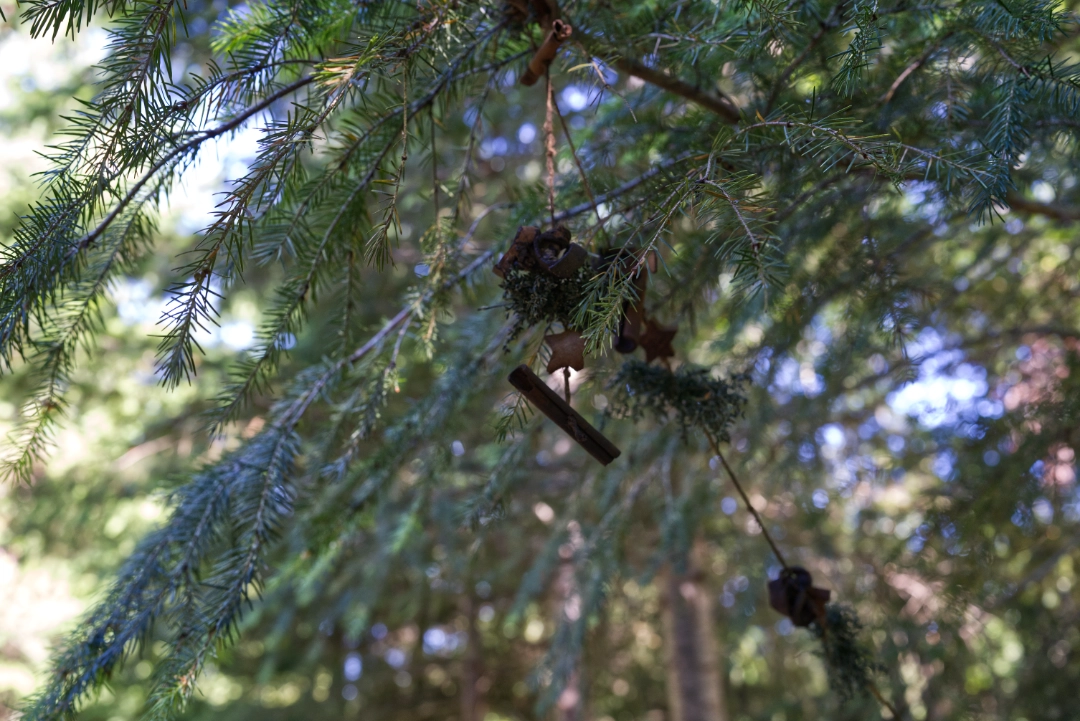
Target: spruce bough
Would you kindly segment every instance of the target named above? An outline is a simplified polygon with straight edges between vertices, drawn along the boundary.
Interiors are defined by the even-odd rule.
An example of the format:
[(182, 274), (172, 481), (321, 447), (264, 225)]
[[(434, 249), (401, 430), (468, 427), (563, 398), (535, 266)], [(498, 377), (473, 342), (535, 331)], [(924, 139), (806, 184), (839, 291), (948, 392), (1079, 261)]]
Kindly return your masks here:
[[(101, 23), (111, 35), (96, 97), (72, 115), (40, 193), (0, 256), (0, 356), (7, 371), (32, 368), (31, 396), (2, 468), (9, 483), (30, 483), (64, 417), (71, 375), (93, 354), (111, 283), (160, 253), (159, 215), (179, 178), (214, 141), (258, 127), (259, 154), (224, 190), (209, 225), (190, 242), (168, 284), (155, 373), (168, 388), (189, 381), (200, 366), (199, 330), (213, 325), (223, 303), (250, 288), (266, 304), (257, 339), (207, 413), (206, 432), (230, 435), (236, 447), (197, 469), (171, 492), (169, 519), (142, 540), (101, 601), (53, 656), (53, 668), (23, 718), (70, 718), (136, 653), (154, 656), (145, 714), (168, 719), (188, 708), (205, 667), (250, 633), (285, 648), (301, 621), (330, 631), (310, 642), (308, 659), (335, 658), (369, 640), (372, 624), (426, 630), (460, 609), (466, 654), (452, 672), (474, 715), (485, 646), (530, 685), (519, 696), (489, 694), (500, 714), (612, 700), (602, 650), (627, 643), (607, 628), (627, 586), (647, 587), (662, 567), (682, 574), (701, 545), (752, 579), (765, 580), (770, 560), (739, 515), (727, 519), (699, 426), (732, 445), (765, 518), (808, 565), (827, 558), (844, 601), (866, 609), (887, 671), (883, 695), (906, 699), (897, 659), (938, 652), (906, 643), (927, 636), (922, 608), (890, 625), (916, 588), (947, 588), (951, 606), (995, 614), (1039, 583), (1007, 564), (1011, 547), (1038, 533), (1040, 559), (1072, 557), (1078, 517), (1043, 471), (1069, 448), (1073, 374), (1013, 367), (1032, 347), (1063, 370), (1073, 365), (1075, 236), (1061, 229), (1080, 218), (1075, 175), (1080, 94), (1075, 7), (1038, 1), (968, 2), (564, 2), (559, 12), (574, 29), (549, 70), (561, 116), (554, 210), (538, 177), (544, 94), (516, 84), (544, 35), (533, 3), (272, 1), (214, 16), (202, 66), (179, 72), (171, 65), (195, 8), (169, 0), (133, 4), (27, 1), (20, 18), (43, 43)], [(502, 293), (490, 269), (514, 227), (561, 222), (592, 252), (625, 246), (663, 260), (650, 280), (651, 303), (680, 323), (680, 366), (673, 372), (612, 356), (609, 343), (635, 287), (619, 263), (572, 278), (573, 297), (535, 309), (514, 277), (505, 291), (518, 315), (479, 310)], [(545, 322), (580, 329), (593, 352), (575, 404), (615, 417), (604, 430), (632, 450), (609, 470), (557, 461), (556, 438), (535, 421), (502, 380), (522, 358), (536, 366)], [(975, 364), (987, 373), (991, 408), (939, 426), (896, 421), (886, 401), (931, 362), (940, 370)], [(989, 708), (1036, 715), (1020, 692), (964, 681), (946, 671), (925, 679), (921, 709), (956, 684)], [(919, 473), (901, 536), (873, 533), (880, 487)], [(960, 632), (968, 622), (941, 604), (934, 632), (960, 667), (991, 668)], [(833, 681), (847, 695), (873, 667), (865, 650), (843, 646), (854, 633), (825, 640), (825, 657), (848, 669)], [(1051, 602), (1016, 612), (1028, 645), (1050, 644)], [(530, 618), (540, 618), (544, 651), (525, 662), (511, 648)], [(510, 630), (498, 641), (476, 630), (482, 603)], [(826, 514), (835, 495), (852, 498), (853, 531)], [(796, 700), (753, 700), (755, 713), (794, 712)], [(859, 627), (847, 607), (834, 607), (846, 630)], [(757, 611), (749, 600), (729, 633)], [(1016, 403), (1004, 394), (1027, 382)]]

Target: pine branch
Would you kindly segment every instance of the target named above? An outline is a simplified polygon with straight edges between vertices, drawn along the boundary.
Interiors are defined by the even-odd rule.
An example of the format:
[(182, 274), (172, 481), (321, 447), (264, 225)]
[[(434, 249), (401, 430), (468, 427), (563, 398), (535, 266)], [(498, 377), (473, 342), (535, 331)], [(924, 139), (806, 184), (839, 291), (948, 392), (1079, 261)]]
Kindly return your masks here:
[(613, 66), (622, 71), (639, 78), (668, 92), (682, 97), (716, 114), (728, 123), (735, 124), (740, 122), (741, 114), (736, 105), (728, 98), (718, 91), (709, 91), (690, 84), (663, 71), (651, 68), (632, 58), (617, 57), (612, 60)]

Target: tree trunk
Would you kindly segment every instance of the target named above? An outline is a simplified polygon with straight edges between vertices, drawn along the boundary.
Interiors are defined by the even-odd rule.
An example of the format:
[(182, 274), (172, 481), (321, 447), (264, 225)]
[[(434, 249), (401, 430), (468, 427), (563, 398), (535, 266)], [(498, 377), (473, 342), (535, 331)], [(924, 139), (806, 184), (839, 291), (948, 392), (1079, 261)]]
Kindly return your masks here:
[[(559, 610), (558, 614), (562, 623), (573, 624), (580, 620), (582, 612), (582, 598), (576, 575), (576, 569), (573, 560), (575, 552), (583, 547), (585, 542), (579, 522), (573, 520), (567, 523), (568, 537), (568, 544), (559, 550), (562, 561), (555, 579), (554, 589)], [(584, 700), (581, 660), (578, 656), (573, 661), (573, 667), (566, 680), (566, 684), (557, 701), (555, 717), (556, 721), (583, 721), (587, 716)]]
[[(580, 616), (580, 608), (581, 600), (576, 581), (574, 565), (570, 562), (565, 562), (560, 565), (556, 583), (561, 615), (564, 622), (575, 622)], [(581, 721), (584, 717), (582, 709), (582, 698), (579, 673), (575, 662), (575, 669), (571, 673), (556, 703), (556, 721)]]
[(460, 696), (462, 721), (480, 721), (487, 714), (482, 691), (479, 687), (483, 674), (483, 654), (481, 637), (476, 622), (477, 609), (474, 598), (469, 594), (464, 601), (464, 612), (468, 620), (466, 656), (463, 660), (462, 684)]
[(713, 607), (711, 593), (706, 587), (694, 553), (686, 561), (683, 573), (678, 573), (670, 565), (660, 578), (664, 599), (662, 616), (665, 638), (665, 651), (668, 668), (669, 721), (727, 721), (728, 717), (724, 700), (723, 676), (720, 665), (718, 647), (712, 613)]

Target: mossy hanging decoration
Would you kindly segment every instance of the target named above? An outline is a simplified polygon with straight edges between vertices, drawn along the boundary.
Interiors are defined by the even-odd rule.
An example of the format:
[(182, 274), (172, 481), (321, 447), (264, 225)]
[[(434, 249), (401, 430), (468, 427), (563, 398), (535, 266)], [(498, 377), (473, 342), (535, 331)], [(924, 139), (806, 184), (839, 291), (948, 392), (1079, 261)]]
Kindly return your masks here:
[[(661, 423), (672, 421), (678, 424), (684, 438), (692, 428), (703, 432), (782, 567), (780, 576), (768, 584), (770, 605), (800, 627), (808, 627), (821, 641), (821, 656), (827, 668), (831, 687), (847, 700), (858, 693), (869, 693), (897, 718), (895, 709), (877, 689), (872, 677), (881, 670), (870, 651), (857, 638), (863, 626), (854, 610), (846, 606), (828, 603), (832, 592), (814, 586), (811, 574), (801, 566), (789, 566), (765, 524), (719, 447), (720, 442), (730, 442), (729, 427), (742, 414), (746, 401), (741, 389), (750, 381), (749, 374), (738, 374), (727, 380), (713, 377), (708, 369), (684, 364), (675, 370), (633, 358), (626, 361), (606, 386), (615, 392), (607, 410), (609, 415), (636, 420), (651, 414)], [(668, 345), (674, 330), (656, 326), (664, 333), (663, 342)]]
[(738, 374), (727, 380), (713, 377), (709, 369), (685, 364), (673, 370), (633, 358), (625, 361), (606, 386), (614, 392), (607, 412), (615, 418), (627, 418), (636, 421), (647, 415), (651, 415), (661, 422), (672, 420), (678, 424), (684, 437), (694, 428), (704, 429), (721, 441), (729, 441), (728, 427), (742, 415), (746, 400), (741, 388), (750, 381), (749, 374)]
[(515, 317), (511, 335), (511, 341), (527, 329), (540, 324), (558, 323), (568, 329), (574, 328), (573, 317), (584, 295), (589, 276), (588, 271), (582, 271), (572, 277), (563, 279), (543, 274), (512, 270), (506, 276), (503, 286), (503, 297), (506, 302), (507, 312)]
[(810, 625), (811, 631), (820, 639), (822, 646), (819, 654), (827, 668), (830, 687), (846, 700), (860, 694), (870, 693), (885, 704), (872, 678), (885, 669), (874, 659), (873, 652), (858, 640), (863, 627), (856, 611), (847, 605), (833, 603), (824, 607), (823, 620), (817, 620)]
[(858, 637), (863, 626), (855, 610), (849, 606), (828, 602), (831, 596), (830, 590), (815, 587), (810, 572), (799, 566), (790, 566), (783, 569), (778, 577), (768, 583), (769, 604), (773, 609), (789, 618), (796, 627), (808, 627), (821, 643), (821, 648), (817, 653), (822, 659), (826, 667), (831, 687), (845, 700), (860, 694), (870, 693), (888, 707), (873, 681), (873, 676), (883, 670), (874, 660), (872, 652), (860, 642)]
[(583, 298), (591, 272), (589, 252), (572, 242), (570, 232), (560, 225), (544, 232), (527, 225), (519, 229), (510, 247), (492, 270), (503, 279), (502, 285), (508, 311), (514, 318), (511, 340), (530, 327), (558, 323), (565, 329), (560, 333), (545, 335), (544, 341), (552, 351), (546, 368), (549, 373), (563, 371), (564, 395), (561, 399), (526, 365), (521, 365), (510, 374), (508, 380), (531, 404), (549, 418), (602, 464), (607, 465), (620, 455), (620, 450), (571, 407), (570, 371), (585, 368), (585, 341), (572, 320)]
[(536, 227), (527, 226), (520, 228), (509, 249), (492, 270), (502, 278), (503, 297), (506, 302), (507, 313), (514, 317), (510, 340), (516, 338), (525, 330), (536, 325), (558, 323), (568, 330), (575, 330), (573, 319), (583, 298), (591, 275), (587, 251), (572, 241), (569, 231), (560, 226), (551, 231), (541, 232)]

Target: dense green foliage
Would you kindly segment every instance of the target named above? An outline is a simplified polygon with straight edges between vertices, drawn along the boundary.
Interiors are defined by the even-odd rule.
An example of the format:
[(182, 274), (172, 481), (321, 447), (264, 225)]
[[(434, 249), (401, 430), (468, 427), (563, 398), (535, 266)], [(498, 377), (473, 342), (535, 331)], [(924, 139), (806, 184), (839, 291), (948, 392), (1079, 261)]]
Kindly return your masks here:
[(677, 423), (684, 438), (692, 428), (704, 431), (721, 441), (729, 441), (728, 428), (741, 414), (745, 399), (741, 392), (741, 385), (749, 379), (739, 376), (729, 381), (709, 377), (708, 369), (684, 365), (673, 371), (632, 358), (623, 364), (608, 383), (608, 389), (614, 392), (610, 408), (612, 414), (637, 421), (649, 416), (661, 423), (671, 419)]
[[(579, 687), (588, 718), (653, 718), (668, 707), (658, 576), (702, 548), (731, 719), (866, 718), (892, 714), (864, 689), (871, 648), (879, 691), (903, 719), (1068, 719), (1080, 674), (1076, 571), (1080, 518), (1075, 469), (1078, 357), (1080, 34), (1075, 3), (1031, 1), (563, 2), (561, 15), (575, 29), (552, 66), (557, 207), (549, 208), (544, 163), (545, 85), (517, 85), (542, 31), (499, 1), (276, 0), (246, 5), (26, 0), (19, 30), (60, 44), (103, 26), (109, 39), (97, 73), (29, 99), (5, 129), (43, 120), (54, 143), (39, 188), (19, 187), (0, 231), (0, 354), (12, 441), (5, 449), (4, 543), (23, 561), (61, 556), (96, 580), (95, 602), (57, 650), (36, 694), (22, 700), (26, 719), (81, 718), (537, 718), (557, 711), (565, 687)], [(517, 321), (491, 268), (520, 225), (562, 223), (592, 252), (630, 246), (635, 261), (613, 263), (574, 282), (576, 303)], [(549, 320), (580, 328), (589, 342), (588, 372), (574, 377), (574, 405), (624, 451), (604, 469), (509, 391), (505, 374), (522, 361), (539, 368)], [(755, 520), (739, 507), (701, 429), (720, 436), (772, 538), (845, 605), (825, 657), (849, 672), (830, 695), (817, 640), (767, 609), (764, 582), (779, 570)], [(674, 372), (615, 355), (610, 345), (639, 272), (651, 272), (644, 307), (679, 328)], [(201, 231), (188, 234), (169, 212), (179, 182), (244, 133), (258, 133), (257, 153), (228, 175)], [(232, 354), (217, 327), (258, 316), (255, 341)], [(726, 381), (748, 373), (745, 402)], [(160, 319), (133, 311), (160, 300)]]

